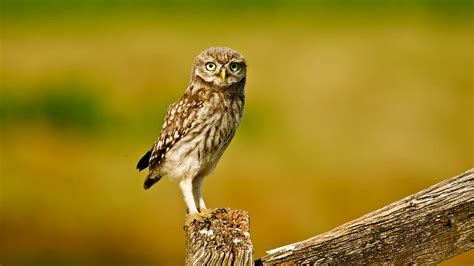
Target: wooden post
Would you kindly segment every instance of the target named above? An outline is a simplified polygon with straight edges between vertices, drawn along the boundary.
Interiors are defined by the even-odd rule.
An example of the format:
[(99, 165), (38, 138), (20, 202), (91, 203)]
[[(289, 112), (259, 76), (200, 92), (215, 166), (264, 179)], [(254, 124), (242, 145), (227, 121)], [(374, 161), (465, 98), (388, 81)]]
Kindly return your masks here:
[(190, 224), (185, 226), (186, 238), (186, 265), (253, 265), (253, 247), (250, 239), (249, 226), (249, 217), (247, 211), (220, 208), (213, 210), (212, 217), (206, 218), (202, 221), (194, 221)]
[(474, 247), (474, 168), (464, 173), (430, 187), (355, 220), (340, 226), (328, 232), (297, 243), (267, 251), (267, 255), (258, 260), (256, 264), (270, 265), (283, 264), (295, 265), (306, 264), (330, 264), (334, 265), (361, 264), (436, 264), (463, 252), (470, 250)]

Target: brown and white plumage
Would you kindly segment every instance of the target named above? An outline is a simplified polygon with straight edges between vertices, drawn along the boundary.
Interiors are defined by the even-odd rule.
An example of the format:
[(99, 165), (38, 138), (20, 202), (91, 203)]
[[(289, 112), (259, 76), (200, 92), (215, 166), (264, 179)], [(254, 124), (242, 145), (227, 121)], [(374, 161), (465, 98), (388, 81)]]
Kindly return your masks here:
[(140, 171), (148, 166), (149, 170), (144, 186), (146, 190), (164, 176), (178, 180), (187, 206), (190, 213), (194, 214), (206, 207), (201, 195), (201, 186), (204, 178), (212, 172), (220, 158), (232, 139), (242, 116), (244, 104), (244, 89), (246, 78), (246, 65), (245, 60), (241, 54), (229, 48), (209, 48), (197, 56), (193, 65), (190, 84), (182, 97), (169, 107), (160, 135), (150, 151), (143, 156), (138, 163), (137, 167)]

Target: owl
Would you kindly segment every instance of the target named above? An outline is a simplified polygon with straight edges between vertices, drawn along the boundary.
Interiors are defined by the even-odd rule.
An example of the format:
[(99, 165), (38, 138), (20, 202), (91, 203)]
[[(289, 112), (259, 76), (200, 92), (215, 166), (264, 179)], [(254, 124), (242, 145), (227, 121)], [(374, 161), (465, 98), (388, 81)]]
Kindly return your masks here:
[(148, 174), (144, 183), (144, 188), (148, 189), (163, 177), (178, 180), (189, 214), (195, 215), (207, 209), (202, 196), (201, 189), (205, 177), (212, 173), (221, 157), (233, 138), (243, 114), (245, 94), (246, 72), (246, 62), (243, 56), (236, 51), (229, 48), (219, 47), (217, 48), (210, 48), (200, 53), (195, 59), (192, 69), (190, 82), (183, 96), (177, 101), (169, 106), (160, 134), (153, 146), (138, 162), (137, 169), (140, 171), (148, 167)]

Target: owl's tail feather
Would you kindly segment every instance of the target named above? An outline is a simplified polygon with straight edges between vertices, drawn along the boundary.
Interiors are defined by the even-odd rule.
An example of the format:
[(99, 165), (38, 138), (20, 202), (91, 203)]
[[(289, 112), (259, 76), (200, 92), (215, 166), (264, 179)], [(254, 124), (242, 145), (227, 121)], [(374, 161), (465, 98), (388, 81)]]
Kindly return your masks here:
[(145, 190), (149, 188), (156, 183), (161, 179), (161, 176), (155, 174), (154, 172), (150, 171), (150, 173), (148, 174), (144, 183), (144, 188)]
[(152, 150), (149, 150), (146, 154), (142, 156), (142, 157), (139, 161), (137, 165), (137, 169), (140, 171), (141, 171), (149, 166), (149, 161), (151, 156)]

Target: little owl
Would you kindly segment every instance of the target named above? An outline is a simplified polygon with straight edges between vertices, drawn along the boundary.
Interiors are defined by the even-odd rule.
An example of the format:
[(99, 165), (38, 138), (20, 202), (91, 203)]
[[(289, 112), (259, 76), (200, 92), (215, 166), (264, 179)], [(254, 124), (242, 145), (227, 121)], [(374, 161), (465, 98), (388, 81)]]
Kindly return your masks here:
[(198, 55), (193, 64), (190, 83), (183, 96), (169, 107), (159, 137), (150, 150), (139, 161), (136, 168), (140, 171), (148, 167), (149, 171), (144, 184), (145, 189), (149, 188), (164, 176), (178, 180), (190, 215), (195, 215), (207, 209), (201, 193), (201, 188), (204, 178), (211, 173), (231, 141), (242, 117), (244, 105), (244, 90), (246, 79), (246, 63), (244, 57), (234, 49), (220, 48), (209, 48)]

